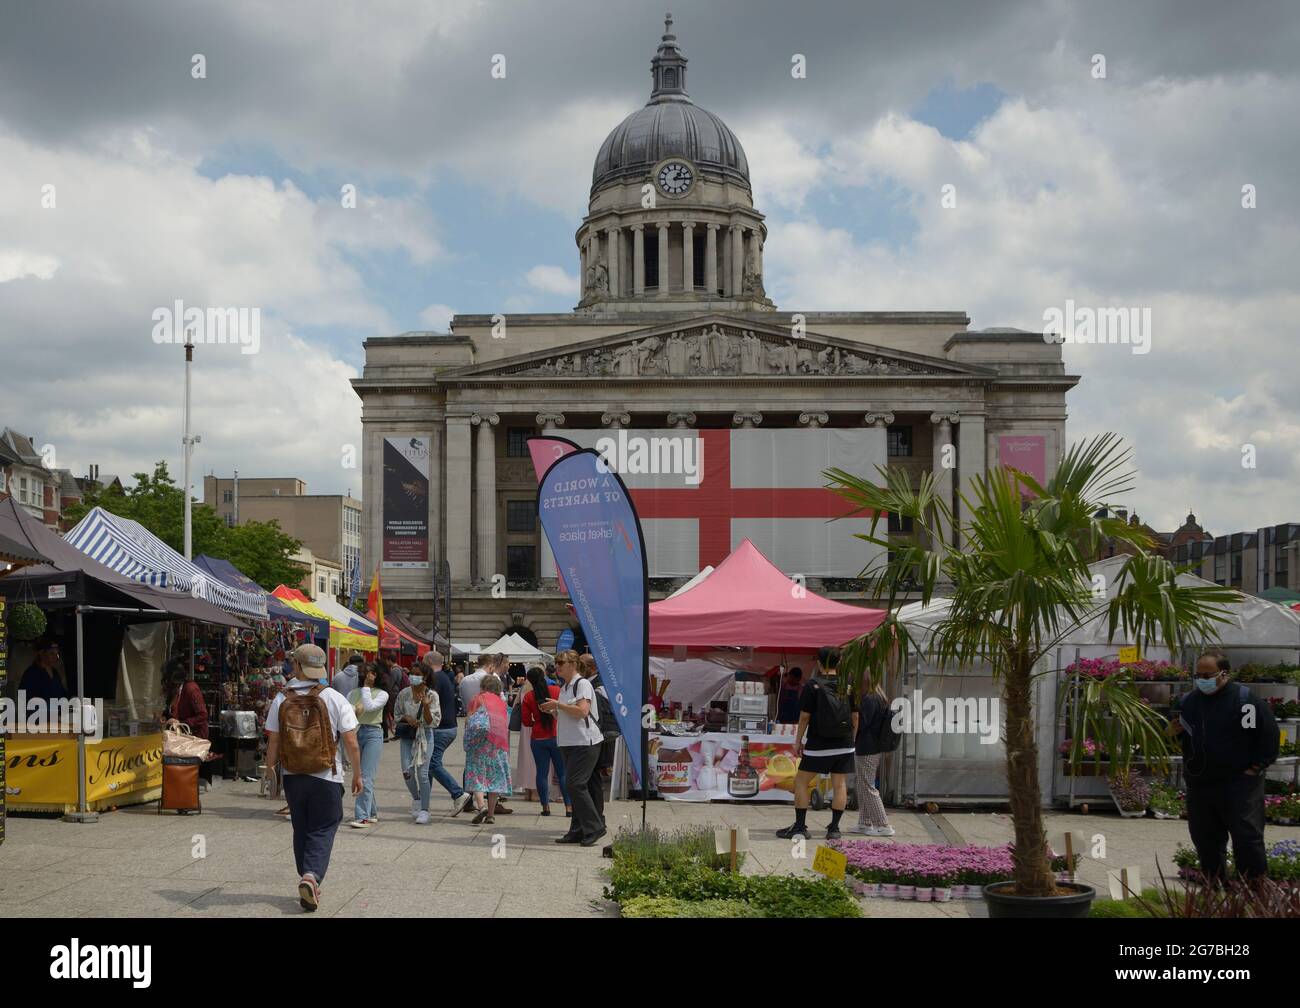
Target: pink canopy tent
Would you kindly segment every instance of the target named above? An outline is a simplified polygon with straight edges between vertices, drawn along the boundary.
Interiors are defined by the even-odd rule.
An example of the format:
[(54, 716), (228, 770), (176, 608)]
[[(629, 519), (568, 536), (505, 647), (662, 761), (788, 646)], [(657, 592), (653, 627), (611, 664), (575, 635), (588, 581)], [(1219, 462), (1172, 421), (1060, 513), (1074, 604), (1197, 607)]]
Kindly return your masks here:
[(650, 604), (649, 642), (654, 648), (671, 647), (706, 648), (733, 647), (787, 651), (813, 651), (824, 645), (838, 646), (881, 625), (887, 612), (840, 603), (805, 591), (797, 598), (794, 584), (746, 538), (704, 581), (678, 596)]

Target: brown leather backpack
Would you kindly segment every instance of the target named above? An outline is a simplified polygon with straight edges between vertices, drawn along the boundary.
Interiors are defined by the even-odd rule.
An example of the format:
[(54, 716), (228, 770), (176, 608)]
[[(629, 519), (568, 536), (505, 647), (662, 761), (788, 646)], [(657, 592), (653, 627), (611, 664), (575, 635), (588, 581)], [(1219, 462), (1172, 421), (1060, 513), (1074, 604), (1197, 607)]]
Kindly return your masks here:
[(280, 764), (285, 771), (297, 774), (312, 774), (334, 769), (336, 757), (336, 742), (327, 704), (320, 694), (326, 688), (319, 684), (306, 691), (299, 691), (286, 687), (282, 692), (283, 698), (278, 714), (279, 720)]

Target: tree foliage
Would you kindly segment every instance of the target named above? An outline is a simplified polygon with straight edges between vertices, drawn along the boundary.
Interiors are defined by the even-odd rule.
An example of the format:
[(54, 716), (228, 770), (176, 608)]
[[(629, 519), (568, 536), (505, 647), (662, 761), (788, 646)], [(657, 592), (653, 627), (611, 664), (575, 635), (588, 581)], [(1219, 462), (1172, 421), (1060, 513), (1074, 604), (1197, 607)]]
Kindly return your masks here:
[[(972, 479), (960, 498), (966, 518), (955, 526), (956, 549), (944, 543), (943, 528), (955, 528), (952, 509), (936, 490), (932, 474), (923, 475), (916, 489), (901, 468), (880, 468), (880, 482), (836, 468), (825, 472), (830, 485), (857, 511), (873, 512), (871, 531), (858, 537), (884, 548), (880, 563), (862, 573), (872, 594), (893, 609), (905, 595), (916, 590), (927, 605), (944, 590), (946, 609), (925, 634), (914, 634), (892, 613), (877, 630), (845, 645), (839, 671), (851, 681), (862, 675), (874, 686), (881, 683), (889, 665), (916, 649), (939, 667), (958, 668), (988, 664), (1001, 684), (1005, 709), (1008, 789), (1015, 831), (1015, 879), (1021, 895), (1047, 895), (1055, 891), (1043, 830), (1031, 693), (1033, 677), (1055, 671), (1043, 667), (1056, 645), (1078, 628), (1103, 620), (1109, 637), (1142, 647), (1154, 642), (1177, 654), (1181, 646), (1212, 641), (1236, 593), (1223, 587), (1178, 585), (1176, 568), (1157, 554), (1143, 531), (1121, 520), (1104, 517), (1113, 498), (1132, 489), (1131, 455), (1116, 434), (1105, 434), (1072, 447), (1046, 486), (1021, 471), (1003, 467)], [(1150, 713), (1119, 679), (1082, 695), (1089, 725), (1104, 726), (1115, 752), (1130, 753), (1137, 744), (1151, 760), (1165, 757), (1164, 740)], [(1087, 563), (1106, 539), (1132, 546), (1110, 593), (1099, 596)], [(877, 535), (879, 522), (890, 513), (911, 519), (916, 533), (907, 539)]]

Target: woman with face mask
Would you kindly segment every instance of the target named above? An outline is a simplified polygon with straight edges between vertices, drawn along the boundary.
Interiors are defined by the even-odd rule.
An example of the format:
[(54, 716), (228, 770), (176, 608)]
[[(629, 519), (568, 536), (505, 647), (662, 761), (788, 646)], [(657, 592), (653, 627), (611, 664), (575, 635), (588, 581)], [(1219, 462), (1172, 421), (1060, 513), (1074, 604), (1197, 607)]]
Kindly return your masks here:
[(433, 734), (441, 720), (441, 707), (438, 693), (429, 687), (424, 677), (422, 665), (410, 674), (410, 685), (399, 691), (394, 704), (395, 733), (400, 745), (401, 764), (405, 783), (412, 796), (412, 814), (417, 824), (428, 824), (432, 783), (429, 773), (429, 762), (433, 749)]
[(1267, 875), (1264, 829), (1265, 773), (1279, 752), (1279, 733), (1269, 704), (1257, 701), (1245, 686), (1230, 682), (1230, 662), (1220, 651), (1209, 651), (1199, 656), (1194, 674), (1194, 691), (1184, 697), (1169, 727), (1169, 733), (1179, 738), (1183, 751), (1190, 839), (1197, 850), (1201, 872), (1209, 878), (1223, 877), (1227, 842), (1231, 838), (1237, 873), (1245, 879)]

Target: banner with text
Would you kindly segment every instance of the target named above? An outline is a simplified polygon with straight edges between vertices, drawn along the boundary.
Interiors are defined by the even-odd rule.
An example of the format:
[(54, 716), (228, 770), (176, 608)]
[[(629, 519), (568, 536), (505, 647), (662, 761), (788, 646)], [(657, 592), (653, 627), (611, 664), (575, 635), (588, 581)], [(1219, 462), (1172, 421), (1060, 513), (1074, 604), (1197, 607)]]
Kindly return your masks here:
[(391, 568), (419, 568), (429, 566), (429, 505), (430, 439), (416, 436), (386, 437), (383, 442), (382, 565)]
[(643, 537), (635, 508), (620, 477), (608, 469), (594, 451), (570, 451), (563, 439), (529, 439), (533, 449), (549, 445), (558, 459), (546, 470), (538, 492), (538, 515), (597, 666), (639, 782), (642, 769), (642, 717), (648, 653), (647, 581)]

